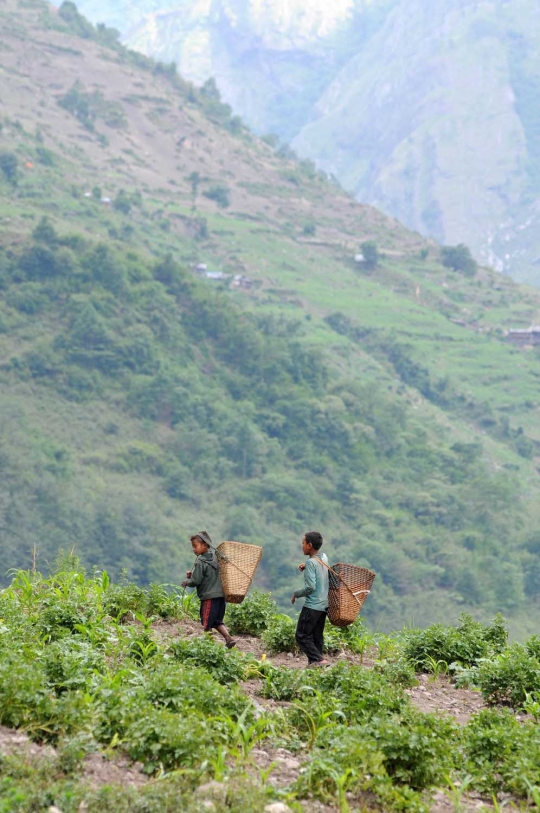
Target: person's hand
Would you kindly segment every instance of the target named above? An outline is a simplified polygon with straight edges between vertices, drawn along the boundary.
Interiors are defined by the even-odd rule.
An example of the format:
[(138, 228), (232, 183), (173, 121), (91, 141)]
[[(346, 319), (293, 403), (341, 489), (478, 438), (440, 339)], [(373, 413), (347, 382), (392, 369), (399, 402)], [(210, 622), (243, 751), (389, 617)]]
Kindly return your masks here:
[(189, 581), (186, 580), (182, 581), (181, 585), (184, 589), (185, 588), (188, 586), (188, 582)]
[(296, 600), (296, 598), (294, 594), (291, 599), (291, 604), (294, 605)]
[(190, 570), (186, 572), (186, 577), (189, 579), (191, 579), (192, 575), (192, 571)]
[(302, 572), (303, 571), (305, 570), (306, 565), (305, 563), (301, 563), (298, 567), (298, 570)]

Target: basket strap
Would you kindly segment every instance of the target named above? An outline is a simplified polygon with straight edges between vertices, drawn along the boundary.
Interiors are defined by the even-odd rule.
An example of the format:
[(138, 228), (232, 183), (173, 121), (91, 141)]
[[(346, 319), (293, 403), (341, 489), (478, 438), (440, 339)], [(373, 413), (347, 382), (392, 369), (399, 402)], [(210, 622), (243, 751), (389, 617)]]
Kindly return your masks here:
[(340, 574), (339, 574), (323, 561), (321, 558), (317, 557), (321, 564), (322, 564), (332, 573), (338, 578), (355, 599), (359, 606), (361, 606), (361, 603), (357, 597), (360, 594), (369, 594), (371, 590), (365, 590), (353, 591)]

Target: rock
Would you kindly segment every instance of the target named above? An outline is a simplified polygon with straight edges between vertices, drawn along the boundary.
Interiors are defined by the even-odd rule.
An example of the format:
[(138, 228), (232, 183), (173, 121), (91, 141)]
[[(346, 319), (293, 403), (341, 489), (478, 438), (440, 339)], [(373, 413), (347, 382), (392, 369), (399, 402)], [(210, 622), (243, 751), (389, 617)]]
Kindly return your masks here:
[(293, 658), (293, 654), (290, 652), (288, 652), (287, 651), (286, 656), (288, 659), (292, 659)]
[(268, 805), (264, 809), (264, 813), (290, 813), (290, 808), (285, 804), (280, 802), (276, 802)]
[(62, 810), (56, 806), (54, 805), (53, 805), (48, 808), (48, 813), (62, 813)]
[(224, 802), (226, 798), (227, 789), (225, 784), (215, 781), (211, 781), (198, 787), (195, 792), (198, 797), (211, 797), (205, 801), (210, 801), (212, 798), (222, 802)]
[(278, 757), (274, 760), (278, 763), (285, 769), (293, 771), (298, 771), (300, 768), (300, 762), (292, 757)]

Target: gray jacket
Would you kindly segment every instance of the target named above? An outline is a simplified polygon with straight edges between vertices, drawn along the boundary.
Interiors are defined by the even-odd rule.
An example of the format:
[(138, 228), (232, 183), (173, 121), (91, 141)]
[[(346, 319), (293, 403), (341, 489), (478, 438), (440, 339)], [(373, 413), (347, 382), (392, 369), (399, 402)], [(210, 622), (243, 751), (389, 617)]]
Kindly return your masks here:
[(214, 598), (219, 598), (224, 596), (219, 571), (219, 564), (216, 552), (212, 549), (197, 557), (196, 562), (193, 568), (191, 577), (187, 582), (187, 587), (196, 587), (199, 599), (204, 600)]

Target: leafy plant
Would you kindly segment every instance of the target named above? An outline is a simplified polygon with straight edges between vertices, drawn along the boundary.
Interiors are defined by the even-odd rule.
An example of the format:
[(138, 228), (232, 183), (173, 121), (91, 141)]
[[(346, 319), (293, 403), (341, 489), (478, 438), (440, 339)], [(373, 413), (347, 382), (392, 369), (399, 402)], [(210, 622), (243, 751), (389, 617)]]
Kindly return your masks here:
[(290, 617), (283, 614), (279, 614), (274, 616), (262, 635), (262, 640), (271, 653), (288, 652), (293, 652), (297, 651), (297, 645), (295, 636), (296, 626)]
[(228, 604), (226, 621), (232, 634), (245, 634), (259, 637), (268, 627), (277, 611), (277, 606), (269, 594), (256, 590), (246, 596), (241, 605)]
[(198, 638), (188, 641), (182, 640), (172, 643), (170, 649), (175, 658), (180, 662), (202, 667), (220, 683), (227, 684), (236, 683), (244, 677), (245, 663), (242, 655), (235, 651), (228, 650), (221, 644), (215, 642), (210, 634), (205, 634)]
[(507, 642), (507, 633), (502, 616), (496, 616), (491, 625), (486, 626), (473, 620), (470, 615), (461, 614), (457, 628), (447, 627), (440, 624), (433, 625), (423, 630), (410, 630), (405, 637), (404, 656), (418, 669), (429, 671), (442, 662), (450, 665), (455, 663), (464, 666), (472, 666), (488, 656), (502, 651)]

